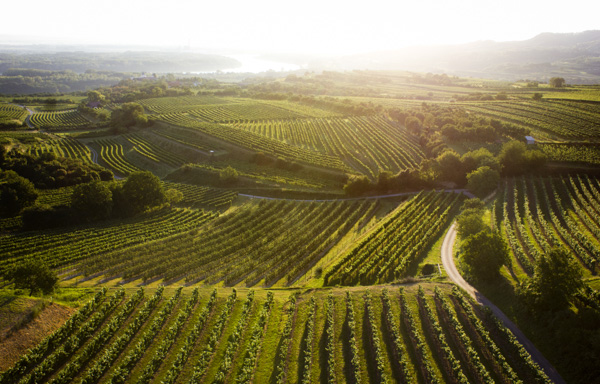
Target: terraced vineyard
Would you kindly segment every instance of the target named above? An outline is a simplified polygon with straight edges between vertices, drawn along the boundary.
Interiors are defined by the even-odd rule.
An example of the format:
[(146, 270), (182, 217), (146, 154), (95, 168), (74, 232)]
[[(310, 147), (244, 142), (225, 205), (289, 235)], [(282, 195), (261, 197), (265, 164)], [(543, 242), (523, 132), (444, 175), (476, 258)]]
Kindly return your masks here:
[(63, 228), (49, 231), (33, 232), (4, 235), (0, 244), (0, 252), (3, 256), (0, 262), (0, 271), (3, 272), (17, 262), (32, 258), (39, 258), (45, 261), (51, 266), (56, 268), (74, 264), (105, 253), (155, 240), (161, 239), (199, 227), (216, 216), (212, 213), (188, 209), (163, 209), (163, 210), (130, 219), (117, 221), (108, 221), (95, 225), (89, 225), (72, 228)]
[(349, 167), (342, 162), (339, 158), (287, 144), (277, 140), (269, 139), (263, 136), (229, 126), (203, 122), (183, 114), (164, 114), (156, 117), (163, 121), (174, 125), (193, 129), (205, 134), (215, 137), (242, 147), (248, 148), (256, 152), (263, 152), (277, 157), (281, 156), (289, 160), (342, 171), (350, 171)]
[(208, 143), (206, 139), (195, 132), (181, 128), (171, 127), (162, 127), (160, 128), (151, 129), (153, 133), (169, 140), (195, 148), (207, 153), (212, 150), (219, 150), (220, 147), (212, 143)]
[(39, 156), (44, 153), (54, 153), (57, 157), (62, 157), (81, 160), (85, 163), (92, 163), (91, 152), (85, 145), (69, 136), (57, 137), (46, 138), (41, 142), (27, 148), (27, 153), (35, 156)]
[(167, 164), (173, 167), (178, 167), (187, 162), (186, 159), (176, 154), (162, 148), (146, 139), (145, 137), (139, 134), (128, 134), (123, 136), (133, 145), (133, 150), (143, 156), (157, 163), (162, 163)]
[(325, 256), (328, 250), (340, 240), (354, 225), (360, 225), (371, 217), (378, 206), (377, 201), (347, 202), (295, 202), (275, 201), (250, 202), (198, 229), (186, 231), (159, 242), (148, 242), (139, 246), (96, 255), (82, 263), (79, 269), (87, 275), (103, 274), (106, 280), (117, 278), (152, 280), (162, 279), (167, 284), (182, 280), (188, 283), (204, 282), (210, 284), (222, 282), (228, 286), (243, 284), (247, 286), (283, 284), (288, 285), (310, 272), (310, 268)]
[(70, 129), (83, 127), (89, 124), (89, 121), (76, 111), (72, 110), (70, 111), (48, 112), (38, 112), (33, 114), (30, 119), (31, 122), (34, 127), (40, 129)]
[(29, 113), (26, 109), (16, 105), (4, 104), (0, 104), (0, 124), (12, 121), (17, 121), (22, 124), (24, 124), (24, 122)]
[(600, 258), (600, 184), (597, 179), (583, 175), (552, 178), (520, 178), (506, 181), (496, 201), (495, 210), (495, 222), (508, 241), (513, 259), (513, 268), (531, 276), (535, 261), (543, 253), (548, 252), (552, 246), (562, 246), (572, 251), (576, 256), (588, 273), (597, 273)]
[(130, 163), (125, 156), (125, 150), (122, 144), (113, 139), (99, 139), (94, 142), (100, 146), (100, 159), (105, 162), (107, 166), (123, 176), (126, 176), (134, 172), (142, 170), (131, 163)]
[(103, 289), (61, 328), (20, 359), (15, 365), (0, 376), (0, 383), (150, 383), (250, 383), (314, 383), (325, 377), (331, 382), (433, 383), (452, 382), (506, 382), (549, 383), (548, 379), (510, 332), (495, 318), (455, 290), (451, 292), (447, 286), (429, 286), (407, 289), (333, 290), (330, 294), (318, 293), (293, 294), (287, 298), (266, 291), (239, 293), (234, 290), (160, 289), (146, 293), (143, 289), (127, 294), (121, 289), (110, 293)]
[(346, 285), (382, 283), (392, 281), (405, 275), (412, 264), (421, 257), (431, 243), (436, 240), (447, 226), (462, 199), (460, 195), (454, 194), (430, 192), (426, 193), (421, 192), (407, 203), (399, 207), (387, 217), (385, 221), (360, 241), (332, 267), (325, 274), (324, 278), (327, 285), (341, 284)]
[(424, 157), (419, 145), (414, 138), (409, 135), (404, 128), (399, 128), (379, 115), (372, 117), (354, 117), (327, 119), (302, 119), (265, 121), (233, 124), (233, 126), (260, 135), (306, 149), (321, 152), (329, 155), (338, 157), (351, 167), (375, 178), (379, 172), (384, 170), (396, 173), (407, 168), (416, 168)]

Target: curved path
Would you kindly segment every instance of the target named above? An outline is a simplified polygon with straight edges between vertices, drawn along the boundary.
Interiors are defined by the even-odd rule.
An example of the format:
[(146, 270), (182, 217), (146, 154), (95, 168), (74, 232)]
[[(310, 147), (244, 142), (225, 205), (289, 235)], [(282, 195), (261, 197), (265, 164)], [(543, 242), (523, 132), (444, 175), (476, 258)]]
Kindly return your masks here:
[(464, 290), (480, 304), (489, 307), (492, 311), (516, 337), (529, 353), (533, 359), (546, 373), (551, 380), (558, 384), (564, 384), (565, 382), (554, 367), (552, 365), (535, 346), (520, 330), (503, 312), (488, 299), (462, 278), (455, 265), (453, 255), (453, 247), (457, 236), (456, 227), (456, 222), (454, 222), (446, 234), (441, 249), (442, 263), (450, 279), (456, 284)]
[[(409, 192), (382, 195), (371, 196), (367, 196), (352, 198), (331, 199), (313, 200), (307, 200), (310, 201), (322, 202), (335, 201), (352, 201), (368, 199), (375, 199), (384, 198), (405, 196), (417, 194), (422, 191), (415, 191)], [(237, 195), (254, 199), (277, 200), (305, 201), (307, 199), (294, 199), (280, 198), (261, 196), (245, 194), (239, 194)], [(438, 190), (441, 192), (461, 193), (470, 198), (475, 197), (472, 193), (465, 189), (449, 189), (445, 190)]]

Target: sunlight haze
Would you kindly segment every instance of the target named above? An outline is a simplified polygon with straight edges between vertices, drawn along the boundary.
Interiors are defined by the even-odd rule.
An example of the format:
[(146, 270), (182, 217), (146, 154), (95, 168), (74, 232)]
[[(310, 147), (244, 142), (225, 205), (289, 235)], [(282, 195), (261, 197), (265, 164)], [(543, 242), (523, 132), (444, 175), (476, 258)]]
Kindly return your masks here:
[(493, 2), (476, 0), (454, 1), (429, 0), (408, 2), (397, 2), (377, 0), (365, 2), (325, 1), (284, 2), (271, 0), (245, 1), (232, 0), (205, 2), (179, 0), (171, 1), (108, 1), (93, 4), (70, 0), (66, 1), (29, 1), (26, 8), (15, 2), (2, 5), (6, 14), (27, 14), (25, 19), (16, 17), (6, 18), (0, 26), (0, 43), (7, 44), (37, 43), (44, 44), (104, 44), (185, 47), (212, 50), (238, 50), (298, 53), (343, 54), (395, 49), (415, 45), (455, 44), (484, 40), (504, 41), (529, 39), (542, 32), (578, 32), (598, 28), (596, 7), (593, 2), (578, 0), (568, 2), (544, 1), (515, 1)]

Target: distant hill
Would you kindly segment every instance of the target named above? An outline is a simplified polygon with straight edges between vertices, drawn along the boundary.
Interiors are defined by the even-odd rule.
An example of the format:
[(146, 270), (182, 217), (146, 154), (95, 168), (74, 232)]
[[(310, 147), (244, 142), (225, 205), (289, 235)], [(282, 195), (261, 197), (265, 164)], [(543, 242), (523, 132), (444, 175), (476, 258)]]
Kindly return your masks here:
[(206, 72), (238, 67), (242, 64), (235, 59), (225, 56), (183, 52), (139, 52), (134, 51), (120, 52), (94, 52), (74, 51), (48, 52), (42, 51), (28, 52), (24, 53), (13, 50), (4, 49), (0, 45), (0, 74), (12, 68), (47, 70), (56, 71), (70, 70), (77, 73), (83, 73), (89, 70), (123, 72), (156, 72), (160, 73), (195, 72)]
[(505, 42), (482, 41), (459, 45), (414, 47), (391, 51), (378, 52), (344, 57), (337, 61), (327, 63), (339, 69), (412, 70), (423, 72), (444, 72), (448, 74), (513, 81), (520, 79), (528, 79), (546, 82), (551, 77), (557, 76), (564, 77), (568, 83), (579, 84), (591, 84), (600, 83), (600, 30), (593, 30), (577, 33), (543, 33), (529, 40)]

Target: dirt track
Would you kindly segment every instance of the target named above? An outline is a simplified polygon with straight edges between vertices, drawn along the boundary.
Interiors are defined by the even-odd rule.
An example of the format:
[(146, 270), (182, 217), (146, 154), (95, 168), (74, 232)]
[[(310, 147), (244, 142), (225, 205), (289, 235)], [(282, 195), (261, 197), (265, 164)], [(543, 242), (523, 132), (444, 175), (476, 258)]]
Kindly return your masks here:
[(446, 234), (442, 245), (441, 252), (442, 262), (448, 276), (452, 281), (464, 290), (480, 304), (489, 307), (492, 311), (511, 331), (532, 357), (535, 362), (539, 364), (553, 382), (560, 384), (564, 384), (565, 382), (557, 371), (536, 347), (504, 313), (488, 299), (479, 292), (462, 278), (455, 265), (453, 255), (453, 247), (457, 236), (456, 227), (456, 222), (454, 222)]

